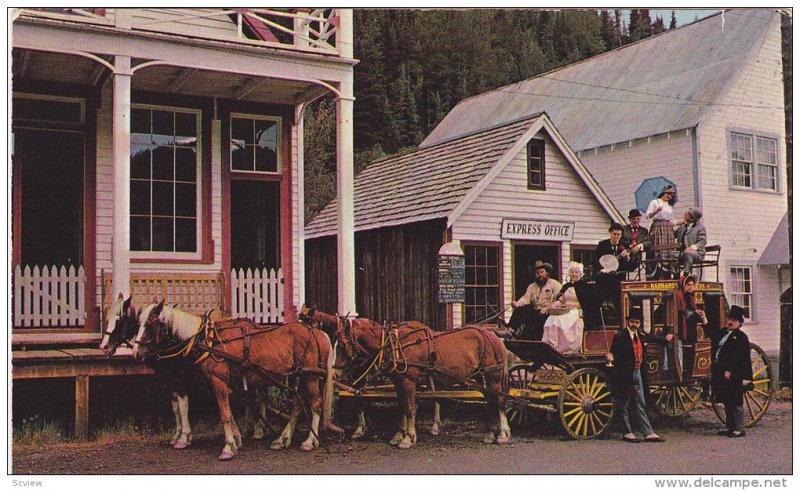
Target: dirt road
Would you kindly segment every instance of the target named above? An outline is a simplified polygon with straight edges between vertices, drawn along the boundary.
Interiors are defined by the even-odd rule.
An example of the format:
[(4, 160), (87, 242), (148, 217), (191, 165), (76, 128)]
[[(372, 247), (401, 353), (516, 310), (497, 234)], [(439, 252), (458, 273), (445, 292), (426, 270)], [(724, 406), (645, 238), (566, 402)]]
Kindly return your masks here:
[(405, 451), (394, 449), (386, 443), (391, 434), (384, 430), (359, 441), (326, 439), (327, 448), (311, 453), (302, 453), (298, 448), (298, 435), (293, 449), (277, 452), (269, 450), (269, 442), (246, 440), (245, 446), (233, 461), (223, 463), (216, 460), (222, 441), (220, 433), (199, 433), (192, 448), (182, 451), (170, 449), (153, 436), (139, 442), (93, 443), (51, 446), (43, 448), (13, 447), (13, 474), (160, 474), (183, 473), (212, 474), (468, 474), (500, 473), (505, 474), (786, 474), (792, 473), (792, 403), (783, 401), (773, 403), (764, 419), (743, 438), (731, 439), (716, 436), (715, 431), (722, 426), (710, 409), (701, 408), (680, 419), (653, 418), (654, 428), (669, 440), (661, 444), (628, 444), (616, 439), (584, 441), (563, 440), (558, 419), (547, 420), (535, 428), (515, 431), (512, 444), (505, 446), (481, 444), (481, 425), (473, 421), (445, 422), (444, 434), (435, 438), (421, 431), (417, 447)]

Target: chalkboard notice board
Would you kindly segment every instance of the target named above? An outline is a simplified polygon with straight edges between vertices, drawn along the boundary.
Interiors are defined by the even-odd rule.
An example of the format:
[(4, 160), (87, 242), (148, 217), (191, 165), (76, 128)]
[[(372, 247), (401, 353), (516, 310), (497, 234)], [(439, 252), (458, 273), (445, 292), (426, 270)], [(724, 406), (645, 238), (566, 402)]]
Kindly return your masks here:
[(465, 303), (465, 260), (464, 256), (445, 255), (438, 255), (437, 260), (438, 294), (438, 303)]

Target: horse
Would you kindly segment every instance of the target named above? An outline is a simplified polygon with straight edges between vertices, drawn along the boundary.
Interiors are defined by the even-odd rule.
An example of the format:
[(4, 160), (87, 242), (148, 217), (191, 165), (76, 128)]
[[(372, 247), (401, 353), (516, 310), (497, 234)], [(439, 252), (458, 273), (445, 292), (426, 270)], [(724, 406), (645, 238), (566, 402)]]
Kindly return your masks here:
[[(159, 347), (165, 338), (178, 342), (182, 353), (192, 360), (201, 374), (209, 381), (217, 401), (224, 432), (224, 445), (218, 459), (224, 461), (231, 460), (242, 446), (242, 438), (231, 411), (229, 396), (231, 381), (242, 379), (249, 385), (256, 387), (272, 385), (282, 386), (281, 379), (287, 375), (290, 379), (289, 391), (294, 381), (301, 385), (309, 403), (311, 428), (308, 437), (301, 445), (302, 450), (309, 451), (319, 447), (318, 433), (321, 410), (320, 378), (328, 378), (331, 373), (328, 361), (333, 352), (330, 341), (324, 333), (295, 321), (276, 327), (261, 327), (246, 319), (223, 320), (211, 323), (198, 316), (164, 305), (164, 301), (144, 307), (139, 316), (139, 328), (134, 344), (134, 357), (143, 358), (159, 354)], [(290, 419), (281, 435), (272, 442), (271, 448), (276, 450), (288, 448), (301, 411), (306, 408), (299, 394), (295, 392)]]
[(370, 320), (333, 317), (336, 324), (337, 358), (344, 358), (352, 364), (374, 364), (377, 370), (386, 374), (392, 379), (402, 413), (400, 428), (389, 443), (401, 449), (411, 448), (416, 442), (415, 415), (415, 399), (417, 386), (431, 378), (439, 388), (448, 387), (461, 383), (479, 389), (487, 400), (489, 413), (488, 420), (490, 431), (484, 438), (482, 442), (503, 444), (510, 442), (510, 430), (505, 414), (505, 409), (508, 386), (508, 375), (506, 351), (500, 339), (489, 330), (481, 327), (471, 326), (444, 332), (435, 333), (427, 326), (418, 322), (407, 322), (383, 326)]
[[(310, 308), (303, 303), (298, 315), (298, 319), (305, 324), (321, 329), (333, 340), (336, 334), (338, 320), (336, 316), (318, 311), (315, 306)], [(361, 439), (366, 433), (367, 427), (365, 413), (365, 407), (363, 403), (358, 403), (357, 410), (357, 417), (358, 423), (356, 428), (350, 436), (351, 439)], [(441, 427), (440, 404), (438, 401), (434, 400), (434, 406), (433, 421), (427, 432), (434, 436), (439, 436)], [(357, 372), (364, 372), (368, 366), (349, 366), (352, 376), (357, 377)], [(364, 318), (359, 318), (350, 321), (359, 322), (366, 322), (375, 323), (371, 320)], [(341, 358), (337, 358), (338, 365), (334, 366), (337, 370), (345, 367), (341, 362)], [(358, 385), (363, 387), (367, 380), (359, 380)]]
[[(167, 442), (170, 447), (179, 450), (188, 448), (192, 443), (192, 432), (188, 416), (189, 412), (188, 381), (190, 364), (182, 358), (161, 360), (151, 363), (157, 378), (165, 384), (171, 393), (171, 406), (175, 420), (175, 429), (172, 436)], [(110, 356), (114, 354), (119, 346), (131, 343), (140, 328), (136, 309), (131, 303), (132, 297), (125, 298), (120, 294), (119, 298), (106, 313), (107, 322), (103, 338), (99, 348)], [(260, 430), (257, 425), (256, 431)]]

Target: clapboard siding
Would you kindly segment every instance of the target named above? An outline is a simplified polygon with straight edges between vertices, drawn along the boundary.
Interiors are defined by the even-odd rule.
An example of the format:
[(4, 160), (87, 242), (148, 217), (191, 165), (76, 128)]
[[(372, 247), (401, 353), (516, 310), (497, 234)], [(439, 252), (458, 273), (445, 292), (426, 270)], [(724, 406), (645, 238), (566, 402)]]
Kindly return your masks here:
[(607, 229), (611, 220), (549, 137), (546, 140), (545, 160), (546, 172), (546, 191), (527, 190), (527, 176), (526, 149), (517, 155), (504, 170), (472, 203), (453, 225), (453, 238), (459, 240), (483, 240), (496, 241), (500, 239), (501, 223), (503, 218), (524, 218), (575, 222), (574, 243), (594, 243), (607, 237)]
[[(723, 259), (730, 265), (753, 265), (761, 255), (787, 210), (786, 181), (786, 159), (780, 33), (780, 18), (776, 14), (770, 27), (764, 34), (763, 41), (744, 62), (744, 67), (720, 99), (716, 110), (701, 122), (698, 128), (698, 143), (701, 163), (700, 172), (704, 217), (711, 242), (722, 244)], [(731, 129), (771, 134), (778, 139), (779, 162), (778, 167), (780, 192), (774, 193), (731, 189), (727, 132)], [(745, 325), (745, 331), (767, 351), (777, 351), (779, 346), (779, 296), (777, 274), (774, 270), (762, 269), (754, 266), (756, 321)], [(720, 279), (730, 288), (726, 267), (720, 270)]]
[(292, 251), (291, 258), (293, 271), (295, 271), (292, 291), (286, 291), (285, 294), (291, 295), (292, 304), (300, 306), (305, 300), (304, 295), (304, 270), (305, 266), (304, 251), (304, 193), (302, 182), (303, 176), (303, 169), (300, 162), (303, 157), (301, 151), (302, 139), (302, 125), (292, 124), (291, 129), (291, 181), (290, 186), (293, 202), (291, 219), (292, 241)]
[[(207, 38), (232, 37), (237, 36), (237, 24), (226, 15), (218, 15), (222, 11), (217, 8), (194, 8), (190, 9), (172, 8), (147, 8), (143, 9), (132, 9), (132, 24), (139, 29)], [(113, 8), (108, 10), (113, 13)]]
[[(630, 146), (626, 143), (598, 149), (581, 152), (581, 160), (618, 209), (627, 217), (627, 210), (636, 207), (634, 192), (646, 178), (663, 176), (676, 184), (678, 189), (678, 199), (676, 213), (697, 203), (693, 173), (693, 153), (692, 136), (684, 131), (678, 131), (668, 134), (651, 137), (649, 142), (645, 139), (631, 142)], [(642, 224), (649, 227), (649, 223)]]

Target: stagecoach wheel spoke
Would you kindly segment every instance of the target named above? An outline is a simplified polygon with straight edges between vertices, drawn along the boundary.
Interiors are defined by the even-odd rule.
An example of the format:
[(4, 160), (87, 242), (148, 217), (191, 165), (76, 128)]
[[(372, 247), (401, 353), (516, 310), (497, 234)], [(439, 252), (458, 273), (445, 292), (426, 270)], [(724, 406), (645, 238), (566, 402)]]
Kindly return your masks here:
[[(524, 399), (514, 398), (510, 398), (507, 405), (507, 415), (509, 423), (519, 427), (527, 427), (535, 425), (544, 417), (544, 411), (529, 407), (527, 403)], [(534, 380), (535, 369), (528, 365), (519, 365), (511, 368), (508, 375), (509, 383), (509, 388), (516, 390), (520, 390), (524, 393), (530, 390), (530, 386)]]
[(694, 409), (699, 401), (702, 394), (702, 387), (698, 384), (690, 384), (685, 386), (675, 385), (660, 385), (652, 388), (651, 394), (656, 396), (652, 406), (660, 414), (670, 417), (676, 417), (681, 416)]
[(578, 439), (589, 439), (598, 437), (606, 430), (613, 414), (613, 405), (609, 402), (599, 402), (609, 396), (609, 391), (603, 375), (600, 371), (594, 368), (584, 368), (571, 373), (565, 380), (559, 393), (557, 408), (563, 428), (572, 437)]
[[(755, 344), (750, 343), (750, 350), (751, 364), (753, 371), (753, 385), (756, 387), (751, 391), (744, 392), (744, 400), (747, 405), (747, 418), (744, 425), (748, 428), (753, 427), (763, 417), (767, 410), (771, 400), (772, 366), (763, 350)], [(721, 403), (714, 403), (713, 408), (716, 415), (723, 423), (726, 422), (726, 417), (724, 407)], [(756, 409), (751, 405), (755, 403)]]

